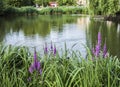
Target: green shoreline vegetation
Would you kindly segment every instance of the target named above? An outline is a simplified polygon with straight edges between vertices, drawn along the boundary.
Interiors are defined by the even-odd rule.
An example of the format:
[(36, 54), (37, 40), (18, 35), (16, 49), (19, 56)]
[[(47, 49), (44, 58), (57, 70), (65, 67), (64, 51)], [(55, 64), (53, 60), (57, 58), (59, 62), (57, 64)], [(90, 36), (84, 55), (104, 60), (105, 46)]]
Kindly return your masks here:
[[(38, 59), (41, 63), (42, 74), (37, 74), (39, 73), (35, 71), (31, 74), (28, 70), (30, 65), (33, 60), (33, 54), (29, 51), (27, 47), (22, 47), (6, 46), (0, 45), (0, 86), (3, 87), (48, 87), (119, 87), (120, 85), (120, 61), (118, 58), (110, 56), (103, 58), (102, 56), (98, 57), (97, 56), (95, 60), (92, 60), (92, 55), (89, 49), (88, 50), (88, 55), (86, 59), (82, 57), (75, 52), (73, 51), (70, 57), (68, 59), (67, 55), (69, 52), (70, 51), (65, 51), (60, 57), (58, 53), (56, 53), (56, 56), (52, 55), (53, 54), (47, 55), (43, 55), (45, 56), (41, 57), (39, 52), (37, 52), (37, 57)], [(80, 61), (81, 59), (81, 63)]]
[[(120, 1), (118, 0), (106, 0), (108, 1), (102, 0), (104, 1), (100, 0), (86, 0), (86, 4), (82, 6), (83, 5), (78, 5), (76, 1), (77, 0), (28, 0), (30, 1), (25, 0), (21, 1), (17, 0), (1, 0), (0, 3), (0, 15), (25, 15), (42, 14), (42, 15), (49, 14), (82, 14), (99, 15), (110, 16), (112, 15), (113, 16), (120, 12)], [(53, 1), (58, 3), (58, 6), (54, 8), (49, 6), (49, 2), (53, 2)], [(36, 8), (36, 4), (40, 6), (41, 6), (43, 7)], [(39, 10), (40, 9), (42, 10)]]
[(98, 41), (95, 47), (91, 53), (91, 50), (87, 47), (86, 46), (87, 52), (87, 57), (83, 58), (80, 53), (81, 52), (68, 50), (66, 45), (65, 44), (65, 49), (60, 56), (56, 46), (51, 43), (50, 47), (48, 47), (47, 43), (45, 43), (43, 51), (44, 51), (44, 55), (42, 57), (39, 52), (36, 51), (36, 49), (32, 49), (34, 50), (34, 54), (26, 47), (17, 46), (8, 45), (10, 46), (5, 46), (1, 44), (0, 45), (0, 86), (3, 87), (119, 87), (120, 85), (120, 62), (119, 58), (115, 57), (109, 55), (106, 49), (106, 43), (103, 48), (102, 50), (101, 47), (101, 35), (99, 31), (98, 36)]
[(51, 7), (47, 7), (40, 9), (38, 9), (34, 7), (30, 6), (25, 6), (27, 7), (20, 7), (22, 8), (15, 7), (11, 7), (7, 8), (4, 12), (4, 15), (10, 16), (15, 15), (22, 16), (29, 15), (27, 16), (32, 15), (45, 15), (60, 14), (84, 14), (88, 13), (87, 8), (78, 6), (72, 7), (74, 6), (65, 7), (67, 6), (53, 7), (55, 8)]
[[(86, 46), (87, 52), (87, 57), (83, 58), (80, 53), (81, 52), (68, 50), (66, 46), (65, 45), (65, 49), (62, 53), (64, 54), (59, 55), (59, 53), (55, 45), (49, 48), (53, 50), (50, 50), (48, 54), (48, 48), (46, 44), (45, 45), (44, 50), (44, 54), (42, 57), (34, 48), (34, 54), (28, 49), (30, 48), (19, 46), (13, 46), (11, 45), (5, 46), (2, 44), (0, 44), (0, 87), (119, 87), (120, 85), (120, 60), (119, 58), (108, 55), (106, 49), (106, 43), (101, 51), (101, 41), (100, 32), (98, 35), (98, 42), (96, 46), (93, 50), (93, 52), (88, 48)], [(119, 1), (120, 0), (89, 0), (90, 2), (89, 7), (76, 6), (74, 0), (53, 0), (58, 2), (60, 6), (56, 7), (57, 8), (46, 7), (42, 9), (38, 9), (34, 7), (35, 3), (37, 3), (40, 5), (47, 6), (50, 0), (18, 0), (0, 0), (0, 15), (6, 16), (13, 15), (11, 16), (18, 15), (35, 15), (40, 14), (44, 15), (51, 14), (82, 14), (99, 15), (103, 15), (108, 16), (110, 15), (114, 16), (117, 12), (120, 12)], [(44, 2), (40, 3), (42, 2), (40, 1), (46, 1)]]

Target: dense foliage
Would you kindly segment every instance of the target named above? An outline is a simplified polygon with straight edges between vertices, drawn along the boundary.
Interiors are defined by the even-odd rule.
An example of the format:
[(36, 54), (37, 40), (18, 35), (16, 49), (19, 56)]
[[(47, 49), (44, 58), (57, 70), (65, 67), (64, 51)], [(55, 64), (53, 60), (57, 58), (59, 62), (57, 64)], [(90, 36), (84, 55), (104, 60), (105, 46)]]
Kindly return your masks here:
[[(88, 9), (86, 7), (74, 6), (66, 6), (68, 7), (64, 6), (62, 6), (51, 8), (53, 7), (48, 7), (40, 9), (38, 9), (34, 7), (30, 6), (20, 7), (21, 8), (15, 7), (11, 7), (11, 6), (7, 8), (4, 10), (4, 15), (20, 15), (18, 16), (24, 15), (28, 15), (26, 16), (31, 15), (38, 15), (38, 14), (43, 15), (47, 15), (51, 14), (49, 15), (58, 14), (84, 14), (88, 13)], [(2, 16), (2, 13), (1, 14)]]
[[(92, 60), (92, 56), (90, 52), (90, 50), (88, 50), (88, 55), (86, 59), (81, 57), (81, 56), (79, 53), (72, 51), (72, 54), (70, 51), (70, 56), (68, 57), (67, 55), (69, 54), (69, 50), (66, 50), (60, 57), (58, 53), (55, 54), (57, 55), (50, 54), (52, 53), (42, 56), (44, 57), (41, 57), (39, 52), (37, 52), (36, 56), (34, 54), (34, 58), (35, 57), (37, 57), (37, 61), (41, 61), (38, 63), (41, 65), (37, 65), (38, 68), (34, 69), (34, 71), (29, 72), (29, 68), (31, 65), (33, 61), (33, 55), (26, 47), (21, 47), (7, 46), (0, 45), (0, 86), (3, 87), (118, 87), (120, 84), (120, 60), (119, 62), (118, 58), (112, 57), (103, 58), (102, 56), (98, 57), (95, 58), (97, 59)], [(39, 74), (39, 67), (41, 68), (41, 72)]]
[(112, 15), (116, 13), (118, 11), (120, 11), (120, 5), (119, 7), (120, 1), (118, 0), (89, 0), (89, 4), (90, 14), (103, 15)]
[(61, 6), (66, 5), (75, 5), (76, 4), (76, 0), (34, 0), (34, 2), (40, 5), (46, 6), (49, 5), (49, 2), (59, 2), (57, 3)]
[(49, 2), (54, 2), (52, 1), (57, 2), (58, 2), (59, 5), (74, 5), (76, 1), (77, 0), (3, 0), (5, 1), (1, 0), (0, 3), (0, 5), (2, 1), (3, 2), (7, 4), (8, 5), (16, 7), (27, 6), (32, 6), (36, 4), (43, 5), (44, 6), (48, 6), (49, 4)]
[(33, 7), (33, 10), (37, 3), (39, 6), (44, 6), (45, 7), (49, 5), (49, 2), (54, 1), (58, 2), (58, 3), (60, 6), (65, 5), (74, 5), (75, 4), (75, 0), (0, 0), (0, 15), (7, 15), (5, 14), (10, 13), (14, 14), (15, 13), (16, 15), (17, 11), (19, 15), (19, 11), (20, 12), (22, 11), (17, 9), (20, 9), (22, 7), (29, 6)]
[[(76, 0), (0, 0), (0, 15), (4, 14), (4, 11), (9, 8), (17, 7), (28, 6), (34, 6), (38, 5), (39, 6), (43, 6), (45, 7), (49, 5), (49, 3), (54, 1), (58, 3), (59, 6), (70, 5), (68, 6), (73, 6), (77, 5)], [(87, 0), (87, 4), (89, 1), (89, 13), (93, 15), (95, 14), (96, 15), (114, 15), (115, 13), (120, 11), (120, 7), (119, 4), (120, 6), (120, 1), (118, 0)]]

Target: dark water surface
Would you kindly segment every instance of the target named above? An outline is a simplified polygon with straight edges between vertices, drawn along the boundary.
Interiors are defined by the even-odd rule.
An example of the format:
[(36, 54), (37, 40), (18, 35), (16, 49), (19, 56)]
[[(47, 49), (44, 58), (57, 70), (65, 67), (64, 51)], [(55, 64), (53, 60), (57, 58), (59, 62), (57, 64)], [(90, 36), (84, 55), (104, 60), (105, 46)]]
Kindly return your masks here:
[[(77, 50), (79, 50), (82, 54), (84, 57), (86, 54), (86, 50), (84, 46), (82, 45), (86, 45), (91, 48), (96, 44), (97, 36), (98, 31), (100, 31), (102, 35), (102, 44), (106, 41), (108, 51), (113, 55), (115, 56), (116, 54), (119, 58), (120, 56), (120, 24), (111, 22), (109, 21), (105, 21), (97, 19), (97, 20), (90, 19), (90, 17), (89, 16), (71, 15), (49, 16), (51, 15), (43, 16), (39, 15), (41, 16), (27, 17), (12, 17), (0, 18), (0, 42), (2, 42), (7, 45), (9, 44), (16, 45), (22, 45), (27, 46), (31, 48), (35, 46), (36, 47), (41, 51), (43, 51), (43, 45), (47, 42), (49, 46), (51, 42), (51, 41), (55, 44), (56, 44), (57, 49), (59, 50), (62, 48), (64, 48), (64, 44), (66, 43), (68, 49)], [(74, 47), (72, 46), (75, 45)]]

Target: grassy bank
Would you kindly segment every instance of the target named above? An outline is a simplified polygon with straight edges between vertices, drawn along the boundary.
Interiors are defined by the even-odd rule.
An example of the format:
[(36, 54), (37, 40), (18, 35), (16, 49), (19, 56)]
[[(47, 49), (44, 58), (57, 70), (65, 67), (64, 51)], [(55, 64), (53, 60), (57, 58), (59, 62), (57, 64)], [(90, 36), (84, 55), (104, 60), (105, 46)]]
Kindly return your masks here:
[(55, 8), (50, 7), (40, 8), (36, 8), (31, 6), (27, 6), (25, 7), (19, 7), (21, 8), (15, 7), (6, 7), (6, 8), (3, 13), (5, 14), (3, 15), (39, 15), (37, 14), (44, 15), (48, 15), (51, 14), (49, 15), (56, 14), (87, 14), (88, 12), (87, 8), (78, 6), (67, 6), (53, 7)]
[[(90, 50), (87, 47), (88, 53), (88, 54), (87, 58), (84, 58), (77, 52), (72, 51), (71, 55), (68, 58), (69, 50), (67, 50), (61, 55), (57, 54), (59, 53), (55, 47), (54, 48), (54, 52), (49, 51), (48, 55), (46, 52), (48, 52), (46, 46), (45, 47), (45, 55), (41, 57), (40, 53), (35, 51), (35, 54), (31, 53), (27, 47), (18, 47), (10, 46), (12, 45), (6, 46), (0, 45), (0, 87), (119, 87), (120, 85), (120, 62), (117, 57), (108, 56), (105, 58), (101, 56), (97, 57), (94, 57), (94, 61)], [(37, 58), (37, 64), (39, 63), (41, 64), (36, 66), (37, 68), (30, 72), (29, 67), (34, 65), (35, 58)], [(39, 68), (41, 69), (40, 74), (39, 72)]]

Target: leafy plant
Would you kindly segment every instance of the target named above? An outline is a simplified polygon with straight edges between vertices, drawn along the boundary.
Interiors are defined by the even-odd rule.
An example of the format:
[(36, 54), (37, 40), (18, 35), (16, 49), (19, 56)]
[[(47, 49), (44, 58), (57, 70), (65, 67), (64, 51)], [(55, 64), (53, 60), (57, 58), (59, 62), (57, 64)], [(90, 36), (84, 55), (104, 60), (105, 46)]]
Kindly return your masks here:
[[(54, 55), (50, 53), (48, 53), (41, 57), (39, 54), (39, 52), (31, 53), (27, 47), (17, 47), (9, 45), (10, 46), (5, 46), (1, 44), (0, 47), (0, 86), (3, 87), (11, 87), (16, 86), (16, 87), (20, 86), (25, 87), (71, 87), (117, 87), (120, 85), (120, 62), (118, 58), (110, 56), (107, 56), (107, 58), (102, 57), (104, 56), (99, 56), (98, 55), (97, 60), (92, 60), (92, 56), (91, 52), (89, 48), (87, 48), (88, 55), (87, 58), (84, 58), (80, 56), (82, 55), (75, 51), (69, 52), (72, 50), (68, 50), (66, 46), (64, 52), (61, 52), (64, 54), (59, 55), (59, 53), (55, 51), (56, 53), (56, 55)], [(29, 66), (30, 68), (32, 62), (34, 62), (33, 59), (36, 58), (37, 56), (37, 62), (39, 62), (41, 66), (42, 72), (41, 74), (38, 73), (33, 71), (31, 74), (29, 71)], [(50, 47), (47, 47), (47, 50), (53, 48), (52, 44)], [(71, 53), (69, 57), (68, 56), (69, 53)], [(49, 50), (50, 52), (52, 51), (50, 50)], [(46, 50), (46, 45), (45, 48)]]

